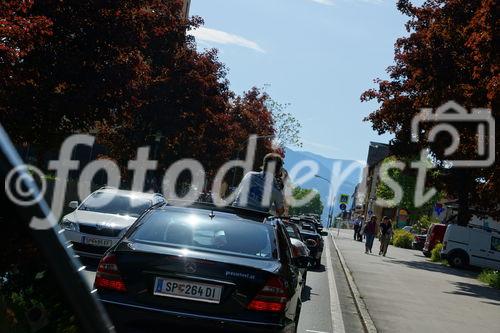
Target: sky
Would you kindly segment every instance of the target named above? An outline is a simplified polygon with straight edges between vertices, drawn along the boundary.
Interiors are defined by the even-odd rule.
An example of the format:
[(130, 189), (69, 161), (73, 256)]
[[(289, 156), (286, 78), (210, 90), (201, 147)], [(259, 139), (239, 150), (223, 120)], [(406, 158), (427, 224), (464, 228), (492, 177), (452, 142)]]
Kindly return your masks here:
[(363, 118), (378, 107), (376, 103), (361, 103), (360, 96), (365, 90), (374, 87), (373, 78), (387, 78), (386, 68), (393, 63), (395, 40), (406, 34), (404, 24), (408, 19), (396, 10), (396, 0), (191, 0), (190, 14), (201, 16), (206, 24), (192, 33), (196, 38), (199, 49), (217, 47), (221, 61), (227, 65), (232, 90), (240, 94), (254, 86), (264, 87), (273, 99), (281, 103), (291, 103), (288, 109), (302, 124), (301, 137), (304, 149), (330, 158), (366, 161), (369, 141), (389, 142), (391, 135), (379, 136)]

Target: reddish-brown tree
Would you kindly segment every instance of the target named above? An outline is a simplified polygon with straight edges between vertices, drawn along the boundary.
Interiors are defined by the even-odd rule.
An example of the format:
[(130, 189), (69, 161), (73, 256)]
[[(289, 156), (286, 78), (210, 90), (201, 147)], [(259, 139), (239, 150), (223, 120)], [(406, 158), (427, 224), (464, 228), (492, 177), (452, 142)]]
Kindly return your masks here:
[[(97, 130), (99, 140), (108, 147), (109, 156), (117, 160), (122, 167), (135, 155), (138, 146), (153, 145), (153, 157), (159, 159), (162, 170), (178, 159), (188, 157), (200, 160), (209, 173), (233, 156), (250, 134), (273, 133), (272, 120), (264, 102), (267, 97), (254, 90), (239, 98), (229, 89), (225, 66), (218, 60), (216, 51), (197, 52), (194, 38), (185, 32), (202, 24), (200, 17), (185, 19), (181, 14), (182, 0), (128, 0), (122, 1), (80, 0), (34, 0), (24, 1), (16, 7), (17, 1), (1, 2), (0, 7), (4, 24), (2, 32), (9, 32), (8, 37), (2, 39), (0, 74), (2, 85), (0, 93), (0, 120), (16, 143), (29, 142), (44, 151), (56, 149), (69, 134)], [(272, 148), (267, 145), (264, 150), (268, 151)]]
[[(499, 189), (499, 173), (498, 162), (489, 168), (475, 169), (447, 169), (442, 161), (450, 158), (444, 155), (444, 149), (450, 144), (450, 136), (440, 134), (435, 142), (425, 141), (425, 135), (432, 125), (422, 127), (422, 143), (418, 145), (411, 143), (411, 119), (424, 107), (435, 108), (450, 100), (454, 100), (469, 109), (479, 107), (492, 109), (493, 115), (497, 118), (499, 82), (499, 65), (495, 42), (498, 24), (495, 0), (426, 0), (422, 6), (413, 6), (409, 0), (399, 0), (397, 5), (399, 10), (410, 17), (406, 26), (409, 33), (407, 37), (398, 39), (395, 45), (395, 64), (388, 68), (390, 79), (376, 81), (378, 88), (366, 91), (362, 96), (362, 101), (377, 100), (381, 106), (367, 118), (379, 133), (394, 133), (393, 148), (395, 153), (402, 156), (416, 156), (419, 150), (428, 146), (443, 176), (440, 181), (434, 184), (459, 199), (459, 221), (463, 224), (467, 223), (471, 207), (482, 209), (494, 216), (500, 216), (500, 197), (496, 194)], [(476, 159), (477, 125), (473, 123), (454, 123), (460, 133), (461, 144), (460, 151), (450, 159)], [(499, 153), (497, 136), (497, 141), (496, 158)]]

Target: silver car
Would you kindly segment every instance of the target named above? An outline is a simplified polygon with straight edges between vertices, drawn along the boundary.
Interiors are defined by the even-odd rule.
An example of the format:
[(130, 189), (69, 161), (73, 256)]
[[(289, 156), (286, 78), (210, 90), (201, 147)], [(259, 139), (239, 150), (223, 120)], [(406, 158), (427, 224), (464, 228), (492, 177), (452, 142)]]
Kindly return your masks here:
[(105, 187), (92, 193), (80, 204), (76, 201), (69, 202), (69, 206), (75, 210), (71, 213), (64, 216), (61, 222), (61, 226), (64, 230), (64, 234), (68, 241), (72, 242), (74, 251), (81, 256), (94, 257), (101, 257), (107, 249), (113, 245), (124, 235), (127, 230), (143, 212), (154, 205), (158, 205), (165, 202), (164, 198), (161, 194), (153, 193), (146, 193), (122, 190)]

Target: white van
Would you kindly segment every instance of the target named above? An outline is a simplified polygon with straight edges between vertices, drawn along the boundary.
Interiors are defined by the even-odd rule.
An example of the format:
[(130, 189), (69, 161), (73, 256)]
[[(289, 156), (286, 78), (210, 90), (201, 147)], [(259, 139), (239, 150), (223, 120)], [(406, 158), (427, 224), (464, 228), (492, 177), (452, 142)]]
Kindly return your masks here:
[(471, 224), (467, 227), (455, 225), (449, 225), (445, 233), (443, 243), (443, 249), (441, 252), (441, 257), (447, 260), (451, 266), (458, 267), (464, 267), (468, 265), (484, 268), (490, 268), (500, 270), (500, 230), (493, 229)]

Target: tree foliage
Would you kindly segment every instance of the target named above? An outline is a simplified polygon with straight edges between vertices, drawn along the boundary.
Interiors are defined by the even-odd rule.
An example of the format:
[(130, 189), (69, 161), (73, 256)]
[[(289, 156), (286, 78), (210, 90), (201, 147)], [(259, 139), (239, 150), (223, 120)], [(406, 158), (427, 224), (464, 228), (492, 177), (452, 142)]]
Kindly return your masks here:
[[(400, 185), (403, 191), (403, 197), (400, 203), (397, 204), (397, 207), (407, 210), (409, 213), (409, 218), (414, 221), (417, 221), (421, 215), (426, 214), (431, 211), (436, 203), (441, 197), (440, 193), (437, 194), (423, 205), (419, 207), (415, 207), (415, 192), (417, 177), (417, 173), (415, 169), (407, 168), (400, 170), (395, 168), (389, 170), (388, 174), (390, 178)], [(376, 193), (377, 197), (386, 200), (390, 200), (394, 198), (394, 193), (390, 187), (384, 182), (379, 182), (377, 186)], [(439, 172), (434, 171), (427, 174), (428, 182), (432, 184), (439, 176)], [(385, 159), (382, 163), (388, 163), (392, 161), (397, 161), (396, 157), (392, 156)], [(412, 158), (408, 158), (405, 161), (407, 165)]]
[(290, 207), (289, 214), (292, 215), (313, 214), (317, 214), (321, 216), (324, 208), (320, 195), (318, 192), (312, 189), (304, 189), (297, 186), (292, 190), (293, 197), (297, 200), (301, 200), (312, 192), (316, 192), (316, 193), (312, 200), (306, 204), (302, 206)]
[(287, 146), (291, 146), (302, 147), (302, 143), (300, 137), (300, 133), (301, 125), (297, 118), (294, 117), (291, 113), (286, 111), (290, 104), (283, 104), (269, 98), (267, 102), (267, 106), (272, 115), (275, 129), (275, 142), (282, 150)]
[[(5, 19), (0, 31), (8, 33), (0, 42), (0, 83), (0, 120), (16, 144), (29, 143), (45, 150), (56, 150), (68, 135), (83, 132), (97, 133), (99, 142), (107, 146), (107, 154), (125, 168), (127, 161), (135, 157), (137, 146), (153, 146), (152, 157), (159, 159), (159, 169), (165, 169), (173, 162), (186, 157), (199, 160), (211, 175), (226, 159), (235, 158), (250, 134), (274, 135), (274, 122), (266, 104), (269, 96), (253, 88), (240, 97), (230, 90), (225, 66), (219, 61), (216, 49), (198, 53), (194, 38), (186, 32), (204, 23), (200, 17), (185, 19), (181, 13), (182, 0), (169, 0), (79, 1), (75, 0), (55, 1), (45, 0), (19, 1), (10, 0), (0, 3), (0, 11)], [(270, 142), (259, 142), (258, 158), (273, 149)]]
[[(443, 162), (451, 157), (444, 154), (444, 149), (450, 145), (450, 136), (444, 134), (438, 136), (435, 142), (430, 142), (424, 138), (433, 124), (421, 126), (421, 144), (411, 143), (411, 119), (423, 108), (436, 108), (453, 99), (468, 109), (480, 107), (490, 108), (497, 119), (499, 76), (498, 55), (495, 49), (495, 41), (497, 22), (495, 0), (427, 0), (420, 6), (415, 6), (408, 0), (399, 0), (397, 4), (399, 10), (410, 18), (406, 25), (409, 35), (397, 40), (395, 47), (395, 64), (388, 68), (389, 80), (376, 79), (377, 88), (366, 91), (362, 96), (363, 101), (375, 100), (380, 103), (380, 107), (366, 118), (379, 133), (392, 133), (396, 136), (393, 142), (393, 152), (398, 156), (409, 157), (417, 155), (422, 148), (429, 148), (432, 157), (437, 166), (443, 170), (440, 180), (434, 184), (459, 199), (459, 221), (463, 224), (467, 223), (471, 206), (482, 208), (496, 217), (500, 217), (500, 198), (497, 194), (500, 189), (500, 170), (498, 162), (489, 168), (475, 169), (448, 169)], [(454, 123), (460, 134), (460, 149), (451, 158), (472, 160), (477, 159), (477, 124), (470, 122)], [(497, 134), (496, 158), (499, 153)]]

